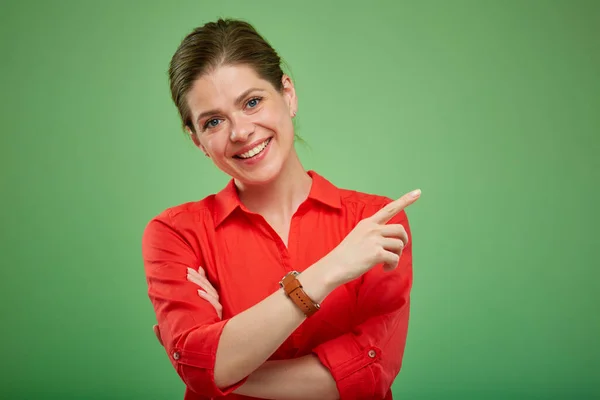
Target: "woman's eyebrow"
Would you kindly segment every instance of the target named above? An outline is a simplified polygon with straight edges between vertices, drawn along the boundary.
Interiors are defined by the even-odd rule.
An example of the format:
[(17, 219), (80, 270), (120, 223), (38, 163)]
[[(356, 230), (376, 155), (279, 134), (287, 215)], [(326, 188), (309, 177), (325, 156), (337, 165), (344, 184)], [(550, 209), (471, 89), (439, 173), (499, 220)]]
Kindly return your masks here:
[(264, 91), (264, 90), (257, 88), (251, 88), (245, 91), (236, 98), (235, 103), (237, 105), (239, 105), (248, 95), (249, 94), (254, 91)]

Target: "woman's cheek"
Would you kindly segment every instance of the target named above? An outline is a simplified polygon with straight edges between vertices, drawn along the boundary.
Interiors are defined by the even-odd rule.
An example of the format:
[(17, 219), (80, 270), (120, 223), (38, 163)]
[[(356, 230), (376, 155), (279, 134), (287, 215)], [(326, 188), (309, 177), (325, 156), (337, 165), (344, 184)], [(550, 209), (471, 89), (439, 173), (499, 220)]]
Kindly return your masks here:
[(216, 132), (212, 133), (210, 137), (207, 140), (206, 147), (212, 155), (217, 157), (223, 155), (225, 151), (227, 142), (225, 138), (224, 140), (224, 135), (225, 129), (220, 132)]

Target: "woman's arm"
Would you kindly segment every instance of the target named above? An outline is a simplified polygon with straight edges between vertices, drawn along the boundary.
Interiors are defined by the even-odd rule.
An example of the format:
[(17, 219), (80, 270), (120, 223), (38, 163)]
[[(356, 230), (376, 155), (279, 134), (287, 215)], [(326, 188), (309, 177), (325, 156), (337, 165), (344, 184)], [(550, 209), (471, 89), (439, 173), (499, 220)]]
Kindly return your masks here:
[[(328, 369), (324, 367), (315, 355), (311, 355), (289, 360), (267, 361), (250, 375), (241, 386), (234, 390), (234, 393), (247, 396), (266, 399), (291, 400), (318, 400), (339, 399), (339, 395), (335, 381)], [(154, 325), (153, 330), (160, 344), (164, 346), (158, 325)], [(217, 301), (213, 299), (211, 303)]]
[[(308, 400), (312, 399), (319, 400), (338, 399), (339, 395), (335, 381), (328, 369), (324, 367), (315, 355), (311, 355), (289, 360), (267, 361), (251, 374), (243, 384), (233, 392), (237, 394), (258, 398), (284, 400)], [(197, 271), (193, 269), (188, 269), (188, 280), (199, 286), (198, 294), (212, 305), (221, 319), (222, 306), (219, 302), (219, 294), (207, 278), (204, 270), (201, 266)], [(154, 330), (160, 343), (162, 344), (159, 328), (155, 325)]]
[(400, 214), (390, 222), (403, 224), (410, 239), (405, 247), (398, 267), (387, 274), (378, 268), (372, 269), (361, 277), (357, 293), (357, 308), (356, 312), (357, 324), (349, 332), (316, 346), (313, 352), (330, 372), (336, 382), (341, 399), (365, 398), (379, 400), (386, 398), (394, 381), (401, 369), (408, 331), (410, 308), (410, 295), (413, 277), (412, 270), (412, 246), (413, 242), (408, 220), (405, 214)]
[(323, 366), (316, 356), (311, 354), (303, 357), (287, 360), (267, 361), (249, 376), (245, 383), (233, 392), (237, 394), (258, 398), (284, 400), (335, 400), (340, 398), (335, 382), (328, 369)]
[[(250, 374), (263, 364), (299, 326), (306, 317), (303, 313), (287, 296), (282, 290), (278, 290), (267, 298), (243, 312), (231, 318), (223, 329), (216, 355), (216, 360), (214, 370), (216, 386), (227, 387), (239, 381)], [(337, 286), (334, 276), (330, 277), (331, 268), (323, 263), (317, 263), (307, 269), (298, 276), (308, 296), (319, 304)]]
[[(290, 360), (267, 361), (250, 375), (241, 387), (237, 388), (234, 393), (257, 398), (287, 400), (314, 399), (340, 399), (338, 383), (348, 398), (358, 394), (379, 399), (385, 396), (400, 368), (408, 325), (408, 294), (410, 289), (412, 256), (408, 248), (399, 267), (390, 278), (378, 273), (368, 276), (360, 291), (364, 303), (363, 314), (371, 316), (368, 320), (355, 327), (345, 335), (319, 345), (313, 354)], [(216, 310), (220, 308), (216, 291), (205, 278), (201, 268), (199, 273), (192, 270), (188, 276), (189, 280), (202, 288), (204, 292), (203, 298), (209, 301)], [(369, 293), (373, 293), (378, 288), (384, 302), (375, 300)], [(323, 358), (327, 367), (320, 361), (316, 354)], [(332, 372), (337, 376), (339, 383), (332, 377)], [(354, 387), (359, 389), (348, 392), (349, 387)], [(375, 376), (377, 383), (373, 381), (368, 376)], [(397, 295), (397, 299), (385, 298)], [(345, 372), (340, 374), (342, 365)], [(385, 284), (380, 279), (388, 279)], [(156, 336), (161, 341), (158, 331)]]

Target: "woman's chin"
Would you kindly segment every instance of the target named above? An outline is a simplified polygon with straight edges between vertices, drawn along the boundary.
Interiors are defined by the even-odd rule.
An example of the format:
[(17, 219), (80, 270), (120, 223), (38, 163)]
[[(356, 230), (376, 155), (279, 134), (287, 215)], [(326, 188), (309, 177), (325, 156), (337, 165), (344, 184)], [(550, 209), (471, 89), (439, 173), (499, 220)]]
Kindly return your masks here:
[(278, 167), (272, 163), (268, 165), (264, 165), (251, 171), (237, 171), (233, 176), (237, 183), (246, 186), (255, 186), (266, 185), (272, 182), (277, 179), (280, 174), (281, 170), (280, 166)]

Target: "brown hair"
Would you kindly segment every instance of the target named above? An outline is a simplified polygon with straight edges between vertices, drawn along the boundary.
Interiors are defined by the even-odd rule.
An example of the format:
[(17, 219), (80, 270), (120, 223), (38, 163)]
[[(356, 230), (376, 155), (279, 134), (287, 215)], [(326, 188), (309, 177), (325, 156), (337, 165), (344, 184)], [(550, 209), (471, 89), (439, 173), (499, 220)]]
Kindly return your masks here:
[(259, 77), (269, 82), (278, 90), (282, 91), (282, 78), (283, 74), (280, 57), (267, 41), (248, 23), (240, 20), (221, 19), (217, 21), (208, 23), (196, 29), (184, 38), (171, 60), (169, 68), (169, 79), (172, 99), (177, 107), (184, 126), (195, 132), (190, 111), (187, 104), (186, 97), (195, 80), (209, 71), (222, 65), (237, 65), (244, 64), (253, 68)]

